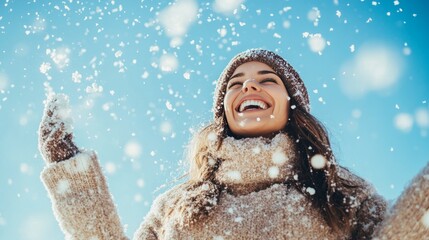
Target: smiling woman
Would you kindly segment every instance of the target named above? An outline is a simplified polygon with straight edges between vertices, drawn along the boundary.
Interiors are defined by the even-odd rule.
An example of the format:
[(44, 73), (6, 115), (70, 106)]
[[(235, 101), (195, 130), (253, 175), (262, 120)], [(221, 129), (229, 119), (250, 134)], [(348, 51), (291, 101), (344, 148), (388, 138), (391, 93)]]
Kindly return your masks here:
[[(262, 199), (265, 194), (285, 194), (282, 199), (267, 202), (260, 206), (262, 213), (271, 210), (278, 212), (270, 217), (275, 218), (275, 227), (285, 226), (292, 231), (280, 230), (276, 234), (278, 239), (291, 237), (298, 238), (325, 238), (340, 239), (352, 237), (369, 238), (382, 218), (385, 208), (385, 204), (368, 183), (336, 164), (325, 128), (309, 113), (310, 107), (307, 91), (302, 80), (293, 68), (280, 56), (270, 51), (258, 49), (252, 49), (239, 54), (232, 59), (219, 78), (215, 93), (214, 108), (214, 121), (196, 135), (195, 142), (191, 145), (194, 149), (189, 158), (191, 162), (191, 182), (213, 182), (220, 192), (225, 191), (238, 197), (254, 192), (253, 198), (261, 202), (267, 201)], [(284, 211), (290, 200), (300, 198), (297, 204), (304, 207), (302, 212), (293, 217)], [(313, 156), (323, 159), (322, 163), (315, 167), (311, 165)], [(322, 226), (323, 230), (317, 228), (304, 230), (307, 225)], [(250, 218), (248, 223), (250, 228), (258, 215)], [(263, 233), (258, 233), (258, 238), (271, 238)], [(214, 132), (216, 137), (213, 142), (207, 141)], [(261, 225), (266, 227), (274, 225), (267, 222)], [(298, 210), (289, 205), (290, 212)], [(282, 188), (272, 188), (277, 184), (281, 184)], [(253, 177), (248, 177), (248, 172), (252, 172)], [(284, 217), (294, 220), (285, 221)], [(362, 204), (365, 199), (372, 199)], [(223, 198), (221, 194), (215, 198)]]
[(261, 62), (248, 62), (237, 67), (228, 83), (224, 103), (225, 112), (229, 127), (236, 137), (242, 137), (269, 136), (274, 134), (283, 129), (287, 123), (289, 107), (289, 96), (284, 84), (271, 67)]
[[(373, 237), (384, 239), (421, 239), (428, 234), (426, 210), (429, 206), (427, 176), (429, 172), (429, 165), (416, 178), (393, 209), (393, 214), (385, 218), (386, 204), (369, 183), (337, 164), (324, 126), (310, 112), (309, 98), (303, 82), (297, 73), (282, 57), (271, 51), (252, 49), (239, 54), (233, 58), (219, 77), (214, 97), (214, 120), (196, 134), (189, 145), (188, 159), (190, 163), (189, 179), (158, 197), (134, 236), (135, 239), (369, 239)], [(80, 149), (74, 144), (69, 121), (66, 95), (51, 95), (47, 102), (39, 133), (39, 146), (48, 166), (42, 171), (42, 179), (51, 197), (55, 214), (67, 239), (126, 239), (96, 155)]]

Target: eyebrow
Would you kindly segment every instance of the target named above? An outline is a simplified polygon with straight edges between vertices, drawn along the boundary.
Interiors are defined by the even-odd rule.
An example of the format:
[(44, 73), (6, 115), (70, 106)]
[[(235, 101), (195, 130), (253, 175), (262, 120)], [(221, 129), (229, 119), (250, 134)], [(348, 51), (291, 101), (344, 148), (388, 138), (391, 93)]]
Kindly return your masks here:
[[(273, 74), (277, 75), (278, 74), (274, 72), (269, 70), (263, 70), (256, 72), (260, 75), (269, 74)], [(232, 78), (240, 77), (244, 76), (244, 73), (238, 73), (234, 75), (228, 80), (234, 79)]]
[(277, 75), (278, 74), (274, 72), (269, 70), (260, 70), (262, 71), (258, 71), (258, 74), (262, 75), (267, 74), (273, 74)]
[(238, 73), (236, 74), (229, 78), (231, 79), (228, 80), (234, 79), (232, 78), (240, 77), (244, 76), (244, 73)]

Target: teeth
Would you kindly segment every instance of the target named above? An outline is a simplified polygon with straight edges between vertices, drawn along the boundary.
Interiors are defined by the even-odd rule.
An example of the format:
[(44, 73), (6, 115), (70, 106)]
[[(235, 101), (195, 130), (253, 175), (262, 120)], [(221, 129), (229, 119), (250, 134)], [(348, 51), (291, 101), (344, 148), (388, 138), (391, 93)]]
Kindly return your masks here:
[(246, 100), (240, 105), (239, 110), (239, 112), (241, 112), (248, 106), (257, 106), (264, 110), (267, 109), (267, 104), (262, 101), (258, 100)]

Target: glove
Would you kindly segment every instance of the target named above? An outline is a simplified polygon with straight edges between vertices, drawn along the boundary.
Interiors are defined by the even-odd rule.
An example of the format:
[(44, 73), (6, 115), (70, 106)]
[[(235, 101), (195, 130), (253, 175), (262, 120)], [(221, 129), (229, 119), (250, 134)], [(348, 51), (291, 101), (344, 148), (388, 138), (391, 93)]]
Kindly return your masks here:
[(72, 129), (68, 96), (63, 94), (50, 94), (45, 102), (44, 116), (43, 117), (39, 127), (39, 149), (46, 163), (52, 163), (66, 160), (74, 156), (80, 152), (78, 148), (73, 141)]

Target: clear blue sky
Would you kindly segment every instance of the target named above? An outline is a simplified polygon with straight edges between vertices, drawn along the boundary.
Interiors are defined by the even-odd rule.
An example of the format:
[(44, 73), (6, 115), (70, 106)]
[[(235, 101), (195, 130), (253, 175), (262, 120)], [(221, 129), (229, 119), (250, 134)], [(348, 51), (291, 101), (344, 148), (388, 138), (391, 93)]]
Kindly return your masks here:
[(69, 95), (72, 106), (76, 141), (79, 146), (97, 151), (123, 223), (127, 225), (127, 235), (131, 236), (149, 209), (154, 197), (166, 190), (173, 180), (184, 173), (183, 151), (194, 129), (211, 119), (212, 94), (217, 77), (232, 56), (248, 48), (264, 48), (278, 52), (294, 66), (305, 82), (310, 94), (312, 111), (327, 127), (339, 162), (372, 183), (383, 196), (390, 200), (397, 198), (407, 183), (429, 161), (429, 89), (427, 60), (428, 4), (424, 1), (371, 1), (365, 0), (337, 1), (205, 1), (181, 0), (174, 4), (160, 1), (29, 1), (8, 0), (0, 2), (0, 239), (59, 239), (63, 236), (53, 216), (49, 199), (38, 175), (45, 165), (37, 149), (37, 130), (42, 114), (46, 86)]

